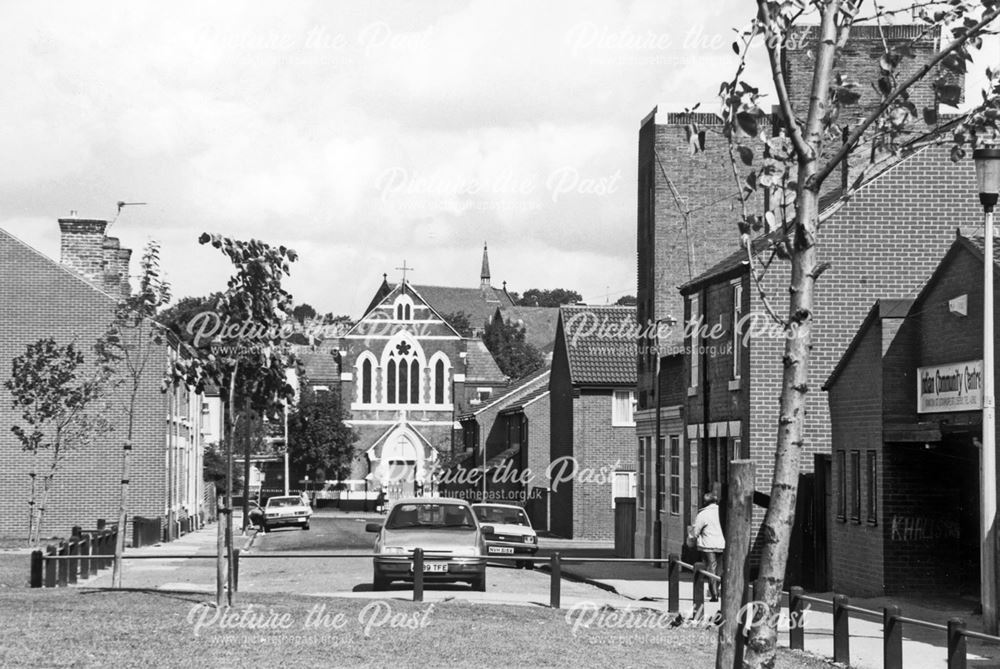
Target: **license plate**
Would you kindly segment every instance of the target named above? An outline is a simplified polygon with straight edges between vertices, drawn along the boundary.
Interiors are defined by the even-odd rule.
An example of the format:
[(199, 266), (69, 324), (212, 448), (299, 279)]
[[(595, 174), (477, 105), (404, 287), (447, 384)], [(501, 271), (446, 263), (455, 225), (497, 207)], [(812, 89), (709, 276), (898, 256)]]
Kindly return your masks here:
[(511, 547), (492, 546), (488, 546), (488, 553), (507, 554), (513, 554), (515, 550)]
[[(423, 566), (423, 572), (439, 572), (446, 573), (448, 570), (448, 563), (431, 563), (425, 562)], [(410, 569), (412, 572), (414, 568), (412, 562), (410, 565)]]

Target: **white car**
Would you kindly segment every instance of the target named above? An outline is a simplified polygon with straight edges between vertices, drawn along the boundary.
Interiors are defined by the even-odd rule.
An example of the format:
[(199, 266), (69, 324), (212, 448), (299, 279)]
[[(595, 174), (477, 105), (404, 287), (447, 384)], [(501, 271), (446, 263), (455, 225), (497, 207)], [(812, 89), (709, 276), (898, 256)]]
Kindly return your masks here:
[(267, 532), (276, 527), (285, 526), (297, 526), (309, 531), (312, 512), (311, 508), (299, 494), (293, 496), (281, 496), (269, 498), (263, 509), (262, 531)]
[[(485, 534), (487, 555), (500, 555), (517, 556), (524, 555), (533, 556), (538, 550), (537, 536), (524, 509), (516, 505), (484, 503), (472, 504), (472, 509), (481, 525), (490, 527), (492, 531)], [(531, 566), (531, 560), (517, 560), (516, 565), (522, 569)]]

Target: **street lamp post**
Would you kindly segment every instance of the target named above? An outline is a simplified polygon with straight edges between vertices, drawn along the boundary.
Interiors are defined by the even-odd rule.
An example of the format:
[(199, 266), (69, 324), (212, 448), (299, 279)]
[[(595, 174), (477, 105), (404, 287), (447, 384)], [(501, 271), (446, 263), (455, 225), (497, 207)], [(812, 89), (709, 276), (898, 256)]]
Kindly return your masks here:
[(983, 393), (980, 488), (981, 494), (981, 592), (984, 628), (988, 634), (996, 634), (998, 630), (997, 603), (995, 518), (997, 510), (997, 490), (995, 440), (994, 351), (993, 242), (993, 215), (1000, 191), (1000, 148), (981, 148), (974, 151), (973, 156), (976, 167), (978, 192), (984, 211), (984, 294), (983, 317)]

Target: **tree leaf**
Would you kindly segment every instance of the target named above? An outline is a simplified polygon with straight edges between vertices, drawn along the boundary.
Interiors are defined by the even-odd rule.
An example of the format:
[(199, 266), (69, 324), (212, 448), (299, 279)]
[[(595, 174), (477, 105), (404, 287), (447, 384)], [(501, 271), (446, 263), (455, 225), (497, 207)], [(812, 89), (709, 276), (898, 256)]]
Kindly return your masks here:
[(737, 123), (742, 131), (748, 135), (755, 136), (758, 131), (758, 120), (755, 114), (747, 112), (738, 112), (736, 116)]
[(932, 107), (923, 107), (923, 116), (924, 122), (928, 125), (935, 125), (938, 121), (938, 113), (936, 108)]
[(744, 165), (751, 166), (753, 162), (753, 151), (749, 147), (743, 146), (738, 146), (737, 149), (740, 158)]

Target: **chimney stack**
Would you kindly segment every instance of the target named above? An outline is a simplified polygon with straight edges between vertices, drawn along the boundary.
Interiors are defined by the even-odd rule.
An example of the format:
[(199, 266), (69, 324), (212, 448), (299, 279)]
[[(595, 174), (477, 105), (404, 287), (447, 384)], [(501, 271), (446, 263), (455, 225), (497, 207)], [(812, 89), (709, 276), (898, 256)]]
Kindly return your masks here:
[(105, 236), (107, 220), (74, 218), (59, 219), (61, 234), (61, 263), (77, 272), (100, 289), (116, 297), (123, 297), (130, 294), (130, 286), (128, 279), (131, 249), (121, 249), (119, 239)]

